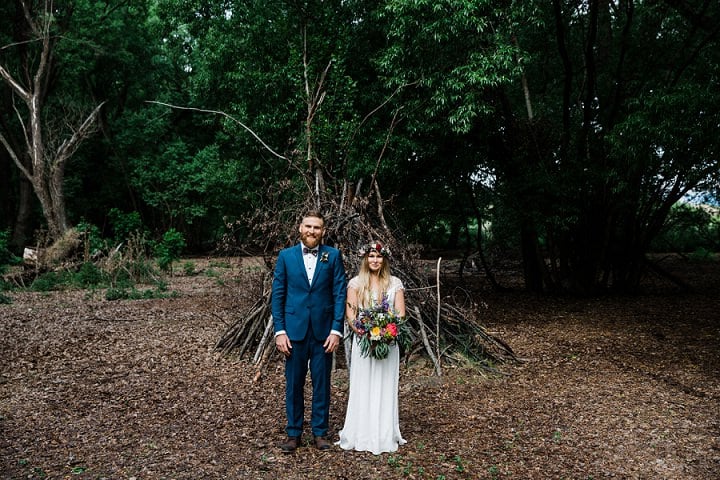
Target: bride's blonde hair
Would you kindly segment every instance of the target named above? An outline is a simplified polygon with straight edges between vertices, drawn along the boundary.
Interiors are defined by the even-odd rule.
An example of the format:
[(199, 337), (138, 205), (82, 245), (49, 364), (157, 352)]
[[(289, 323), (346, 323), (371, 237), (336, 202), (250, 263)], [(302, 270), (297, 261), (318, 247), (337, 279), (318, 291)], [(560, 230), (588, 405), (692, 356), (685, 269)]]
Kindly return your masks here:
[[(359, 251), (362, 256), (358, 276), (359, 281), (358, 294), (358, 303), (360, 308), (368, 308), (371, 304), (370, 282), (371, 272), (369, 267), (368, 256), (370, 252), (380, 253), (383, 257), (383, 262), (378, 274), (381, 290), (384, 295), (387, 291), (390, 284), (390, 269), (389, 260), (390, 258), (389, 249), (385, 248), (380, 242), (375, 241), (361, 247)], [(383, 300), (380, 297), (378, 301)]]

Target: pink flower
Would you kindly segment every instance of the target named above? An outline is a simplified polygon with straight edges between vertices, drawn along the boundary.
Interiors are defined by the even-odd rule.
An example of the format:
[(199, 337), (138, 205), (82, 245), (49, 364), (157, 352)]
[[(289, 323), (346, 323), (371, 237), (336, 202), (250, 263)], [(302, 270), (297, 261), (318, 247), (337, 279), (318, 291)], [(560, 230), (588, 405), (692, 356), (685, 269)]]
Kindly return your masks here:
[(387, 331), (392, 337), (396, 337), (398, 334), (398, 329), (396, 324), (394, 323), (390, 323), (385, 327)]

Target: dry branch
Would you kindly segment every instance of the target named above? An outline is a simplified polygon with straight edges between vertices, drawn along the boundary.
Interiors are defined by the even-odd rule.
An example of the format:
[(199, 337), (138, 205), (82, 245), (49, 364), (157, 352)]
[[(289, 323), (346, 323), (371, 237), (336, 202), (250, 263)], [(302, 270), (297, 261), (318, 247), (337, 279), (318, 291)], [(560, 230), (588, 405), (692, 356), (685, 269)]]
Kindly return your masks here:
[(437, 376), (441, 376), (441, 366), (438, 358), (434, 355), (433, 350), (426, 333), (425, 330), (424, 322), (421, 321), (422, 317), (419, 309), (415, 305), (414, 309), (418, 323), (422, 341), (426, 351), (431, 359), (434, 366), (435, 370)]

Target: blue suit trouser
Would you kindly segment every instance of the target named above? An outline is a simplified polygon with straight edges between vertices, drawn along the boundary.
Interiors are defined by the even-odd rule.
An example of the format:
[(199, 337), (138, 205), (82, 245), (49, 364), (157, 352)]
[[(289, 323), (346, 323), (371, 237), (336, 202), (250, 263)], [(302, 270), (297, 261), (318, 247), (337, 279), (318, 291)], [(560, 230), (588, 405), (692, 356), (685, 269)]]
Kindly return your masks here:
[(286, 431), (288, 436), (297, 437), (301, 436), (303, 430), (304, 410), (304, 389), (307, 373), (309, 367), (312, 384), (312, 402), (311, 427), (313, 436), (326, 436), (329, 423), (330, 394), (332, 359), (332, 353), (326, 353), (322, 342), (316, 339), (310, 330), (304, 340), (291, 342), (292, 347), (291, 354), (286, 360), (285, 370), (286, 382), (286, 404), (287, 424)]

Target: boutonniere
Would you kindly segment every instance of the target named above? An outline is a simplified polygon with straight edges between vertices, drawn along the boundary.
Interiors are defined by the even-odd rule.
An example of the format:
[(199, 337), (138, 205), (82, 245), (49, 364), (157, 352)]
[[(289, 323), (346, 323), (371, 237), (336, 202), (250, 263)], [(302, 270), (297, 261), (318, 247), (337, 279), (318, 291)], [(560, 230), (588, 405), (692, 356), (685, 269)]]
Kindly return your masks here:
[(326, 263), (327, 261), (328, 263), (329, 256), (328, 252), (323, 252), (320, 257), (320, 262)]

